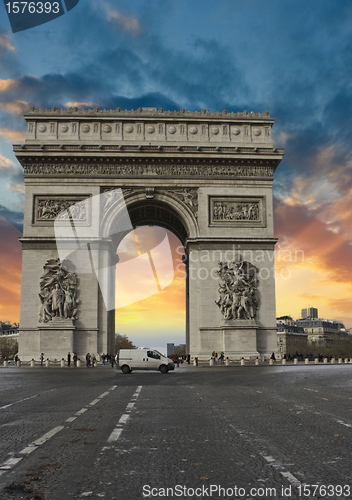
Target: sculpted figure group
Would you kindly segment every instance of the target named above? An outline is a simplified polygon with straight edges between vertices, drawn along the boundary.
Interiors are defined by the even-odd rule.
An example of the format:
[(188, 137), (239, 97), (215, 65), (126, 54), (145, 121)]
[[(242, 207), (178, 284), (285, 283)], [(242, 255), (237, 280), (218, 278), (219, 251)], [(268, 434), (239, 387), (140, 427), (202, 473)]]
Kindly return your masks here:
[(218, 306), (225, 319), (229, 320), (234, 319), (255, 319), (258, 304), (256, 296), (257, 286), (257, 281), (255, 273), (255, 269), (253, 265), (244, 261), (238, 262), (232, 262), (232, 267), (226, 262), (219, 262), (219, 269), (217, 272), (223, 281), (219, 286), (219, 290), (220, 295), (219, 299), (215, 302)]
[(233, 220), (237, 221), (242, 220), (259, 220), (259, 206), (258, 202), (248, 203), (221, 202), (216, 202), (218, 203), (214, 203), (213, 210), (213, 220)]
[(55, 317), (69, 319), (77, 319), (78, 307), (79, 302), (76, 298), (77, 288), (77, 275), (63, 268), (59, 259), (49, 259), (44, 267), (45, 272), (40, 281), (40, 287), (41, 291), (39, 295), (41, 302), (39, 313), (39, 322), (47, 323)]

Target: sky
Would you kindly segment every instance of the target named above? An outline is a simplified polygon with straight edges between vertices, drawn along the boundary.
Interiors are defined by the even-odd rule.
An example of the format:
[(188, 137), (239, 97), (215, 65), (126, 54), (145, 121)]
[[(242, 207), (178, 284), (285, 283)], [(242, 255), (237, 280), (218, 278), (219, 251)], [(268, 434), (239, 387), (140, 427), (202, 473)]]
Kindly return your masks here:
[[(269, 111), (274, 120), (273, 137), (275, 147), (285, 147), (285, 157), (276, 171), (274, 180), (275, 236), (279, 239), (276, 250), (276, 278), (277, 316), (288, 314), (297, 319), (303, 307), (318, 307), (320, 317), (340, 320), (352, 328), (352, 164), (350, 140), (352, 125), (352, 5), (351, 1), (235, 0), (133, 0), (81, 0), (78, 5), (62, 17), (35, 28), (13, 34), (4, 8), (0, 23), (0, 320), (19, 321), (21, 253), (18, 237), (22, 229), (24, 190), (22, 170), (12, 151), (12, 144), (24, 141), (26, 125), (22, 115), (32, 106), (47, 108), (76, 106), (80, 107), (121, 108), (155, 107), (173, 110), (183, 108), (193, 111), (205, 108), (214, 111)], [(184, 342), (185, 301), (184, 280), (177, 276), (169, 286), (147, 299), (116, 310), (117, 331), (139, 341), (141, 333), (146, 327), (168, 342)], [(172, 234), (174, 249), (180, 244)]]

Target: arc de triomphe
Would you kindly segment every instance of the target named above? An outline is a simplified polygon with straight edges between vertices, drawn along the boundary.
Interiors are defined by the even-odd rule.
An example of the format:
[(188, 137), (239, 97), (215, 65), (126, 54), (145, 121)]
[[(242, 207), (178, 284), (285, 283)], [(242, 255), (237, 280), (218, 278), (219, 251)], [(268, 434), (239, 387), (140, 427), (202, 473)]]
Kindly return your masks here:
[[(37, 359), (42, 351), (46, 357), (61, 359), (70, 351), (82, 357), (88, 352), (98, 354), (113, 352), (115, 325), (114, 296), (116, 256), (121, 238), (135, 226), (156, 225), (172, 230), (184, 245), (186, 255), (187, 285), (186, 343), (189, 354), (205, 360), (214, 349), (233, 359), (244, 357), (268, 357), (276, 348), (275, 292), (272, 187), (274, 171), (282, 159), (283, 149), (273, 148), (271, 131), (274, 121), (268, 113), (252, 113), (165, 111), (161, 109), (116, 110), (42, 109), (32, 108), (26, 116), (28, 131), (25, 145), (14, 145), (15, 153), (24, 170), (25, 188), (24, 232), (21, 240), (23, 251), (19, 357), (23, 360)], [(131, 227), (123, 225), (127, 216)]]

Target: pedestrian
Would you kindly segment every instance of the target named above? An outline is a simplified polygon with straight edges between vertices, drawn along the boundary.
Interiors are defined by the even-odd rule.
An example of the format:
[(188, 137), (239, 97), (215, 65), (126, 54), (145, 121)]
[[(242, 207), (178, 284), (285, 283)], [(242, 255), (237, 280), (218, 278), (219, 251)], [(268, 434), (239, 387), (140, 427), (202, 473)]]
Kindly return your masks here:
[(96, 357), (94, 353), (92, 356), (92, 368), (94, 368), (96, 363)]
[(43, 366), (44, 358), (44, 353), (41, 353), (40, 358), (40, 365)]
[(180, 356), (176, 355), (176, 359), (175, 359), (177, 366), (178, 368), (180, 363), (179, 357)]
[(68, 367), (70, 367), (71, 361), (71, 353), (69, 352), (68, 351), (67, 360)]
[(115, 359), (114, 356), (115, 355), (111, 355), (110, 357), (111, 361), (111, 366), (113, 369)]
[(275, 353), (273, 352), (270, 359), (273, 359), (271, 360), (276, 361)]
[(90, 367), (91, 361), (91, 356), (89, 352), (86, 355), (86, 366), (89, 367)]
[(107, 365), (106, 364), (106, 355), (104, 353), (102, 354), (103, 366)]
[(188, 354), (187, 357), (187, 363), (190, 364), (190, 354)]
[(224, 352), (221, 352), (219, 359), (221, 365), (222, 363), (223, 365), (224, 359)]
[(73, 360), (75, 368), (77, 366), (77, 362), (78, 358), (76, 353), (73, 353)]

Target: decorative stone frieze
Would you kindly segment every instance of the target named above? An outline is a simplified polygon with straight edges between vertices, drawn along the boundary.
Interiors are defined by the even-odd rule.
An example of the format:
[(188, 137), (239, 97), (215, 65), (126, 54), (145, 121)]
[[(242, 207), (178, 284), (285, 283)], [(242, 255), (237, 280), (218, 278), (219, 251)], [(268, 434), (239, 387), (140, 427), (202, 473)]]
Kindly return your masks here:
[(39, 296), (41, 303), (39, 313), (39, 322), (43, 324), (58, 318), (63, 319), (77, 319), (78, 307), (80, 301), (76, 300), (78, 279), (76, 274), (68, 270), (69, 262), (65, 260), (62, 264), (59, 259), (49, 259), (43, 267), (45, 272), (40, 279), (40, 291)]
[(219, 269), (217, 273), (222, 281), (219, 286), (218, 291), (220, 295), (219, 300), (214, 302), (218, 305), (225, 320), (254, 320), (258, 308), (257, 293), (257, 285), (258, 281), (256, 275), (256, 268), (250, 262), (242, 261), (229, 263), (227, 262), (219, 262)]
[(36, 176), (40, 175), (51, 176), (110, 176), (115, 177), (148, 176), (171, 177), (254, 177), (273, 177), (275, 167), (271, 165), (266, 166), (258, 165), (240, 165), (222, 164), (218, 165), (204, 164), (150, 164), (146, 163), (134, 164), (106, 163), (102, 164), (94, 163), (81, 163), (77, 164), (55, 163), (23, 163), (24, 176)]
[(82, 223), (89, 223), (88, 213), (89, 211), (87, 204), (87, 198), (91, 195), (76, 196), (34, 196), (33, 207), (33, 223), (42, 225), (49, 222), (53, 222), (54, 220), (61, 221), (66, 221), (71, 220)]
[(259, 227), (265, 227), (266, 223), (266, 210), (265, 197), (242, 197), (230, 196), (220, 197), (210, 197), (209, 202), (209, 225), (222, 226), (240, 226), (248, 227), (252, 226)]

